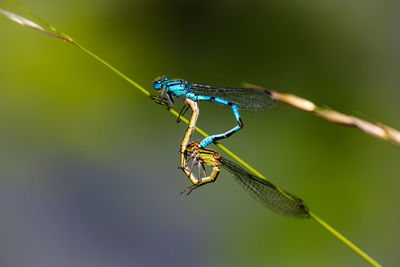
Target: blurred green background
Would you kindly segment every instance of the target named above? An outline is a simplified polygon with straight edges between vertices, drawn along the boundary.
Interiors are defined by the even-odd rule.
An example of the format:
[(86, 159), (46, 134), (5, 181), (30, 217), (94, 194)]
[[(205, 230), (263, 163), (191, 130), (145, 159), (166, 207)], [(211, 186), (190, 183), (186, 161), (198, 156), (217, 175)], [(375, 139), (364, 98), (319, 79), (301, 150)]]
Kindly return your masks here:
[[(178, 167), (178, 148), (187, 127), (127, 83), (73, 46), (18, 25), (1, 16), (0, 21), (0, 174), (0, 266), (367, 266), (366, 262), (312, 220), (295, 220), (272, 213), (252, 199), (236, 185), (230, 174), (223, 172), (217, 182), (192, 193), (189, 197), (178, 195), (190, 183)], [(241, 82), (250, 82), (279, 91), (292, 93), (337, 110), (400, 128), (399, 110), (400, 52), (398, 1), (229, 1), (122, 1), (65, 1), (23, 0), (22, 4), (108, 61), (153, 93), (152, 80), (160, 75), (223, 86), (240, 86)], [(222, 143), (275, 183), (305, 200), (312, 210), (385, 266), (395, 266), (400, 263), (399, 244), (399, 147), (366, 135), (357, 130), (332, 124), (283, 104), (273, 109), (261, 112), (241, 112), (246, 128)], [(208, 133), (218, 133), (235, 125), (232, 112), (224, 107), (202, 102), (198, 125)], [(1, 8), (24, 15), (3, 0)]]

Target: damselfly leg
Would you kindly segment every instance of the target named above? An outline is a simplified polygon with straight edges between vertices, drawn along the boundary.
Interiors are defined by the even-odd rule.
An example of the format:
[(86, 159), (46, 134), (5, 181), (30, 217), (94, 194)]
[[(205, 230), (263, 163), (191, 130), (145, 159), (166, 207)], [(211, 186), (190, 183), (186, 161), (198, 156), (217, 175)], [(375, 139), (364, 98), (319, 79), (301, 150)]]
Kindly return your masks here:
[[(200, 142), (193, 142), (195, 143), (188, 144), (185, 153), (184, 157), (186, 168), (189, 164), (192, 167), (188, 168), (190, 174), (197, 178), (197, 183), (195, 183), (191, 186), (185, 189), (182, 193), (190, 194), (192, 190), (197, 188), (208, 183), (214, 182), (217, 178), (220, 172), (220, 161), (221, 155), (217, 152), (207, 149), (200, 148)], [(198, 169), (198, 178), (192, 174), (196, 164)], [(211, 171), (210, 175), (207, 175), (206, 166), (211, 166)]]

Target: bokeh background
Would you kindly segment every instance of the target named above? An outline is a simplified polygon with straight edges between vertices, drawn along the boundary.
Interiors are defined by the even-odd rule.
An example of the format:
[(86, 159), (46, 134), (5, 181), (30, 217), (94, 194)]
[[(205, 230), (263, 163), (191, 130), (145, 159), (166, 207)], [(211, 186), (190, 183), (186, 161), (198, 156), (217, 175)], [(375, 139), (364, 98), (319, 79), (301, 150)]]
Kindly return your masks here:
[[(26, 28), (0, 17), (0, 266), (10, 267), (19, 266), (367, 266), (366, 262), (312, 220), (295, 220), (272, 213), (252, 199), (235, 183), (230, 174), (223, 172), (217, 182), (192, 193), (189, 197), (178, 195), (190, 183), (178, 168), (178, 151), (186, 126), (124, 81), (73, 46)], [(240, 86), (242, 82), (250, 82), (276, 90), (295, 94), (340, 111), (400, 128), (400, 48), (398, 1), (316, 1), (172, 1), (140, 0), (61, 1), (25, 0), (19, 2), (68, 34), (152, 92), (152, 80), (159, 75), (222, 86)], [(400, 262), (399, 252), (399, 147), (368, 136), (357, 130), (333, 124), (285, 105), (261, 112), (242, 112), (245, 128), (223, 143), (275, 183), (305, 200), (312, 210), (385, 266), (397, 266)], [(208, 133), (218, 133), (235, 125), (232, 112), (224, 107), (202, 102), (198, 125)], [(0, 8), (22, 13), (3, 0)]]

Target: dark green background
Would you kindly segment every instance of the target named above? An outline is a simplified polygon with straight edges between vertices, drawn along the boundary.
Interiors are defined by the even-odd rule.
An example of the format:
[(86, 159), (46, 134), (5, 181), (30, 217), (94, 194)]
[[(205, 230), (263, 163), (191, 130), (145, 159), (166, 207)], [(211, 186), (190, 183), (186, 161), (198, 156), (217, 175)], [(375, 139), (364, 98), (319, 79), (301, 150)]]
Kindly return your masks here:
[[(235, 184), (230, 174), (223, 172), (216, 183), (203, 187), (188, 197), (178, 195), (190, 183), (178, 168), (178, 148), (186, 127), (134, 88), (73, 46), (20, 26), (0, 17), (0, 266), (365, 266), (366, 262), (312, 220), (295, 220), (272, 213), (252, 199)], [(152, 80), (160, 75), (223, 86), (240, 86), (241, 82), (250, 82), (279, 91), (292, 93), (337, 110), (400, 128), (399, 110), (400, 52), (398, 1), (196, 1), (62, 1), (26, 0), (21, 3), (114, 65), (153, 93)], [(305, 200), (311, 209), (385, 266), (394, 266), (400, 262), (399, 247), (399, 148), (350, 128), (332, 124), (309, 114), (284, 105), (261, 112), (241, 112), (245, 128), (223, 143), (275, 183)], [(200, 103), (201, 114), (198, 125), (208, 133), (218, 133), (234, 126), (233, 112), (223, 107), (207, 103)], [(24, 15), (4, 0), (0, 7)]]

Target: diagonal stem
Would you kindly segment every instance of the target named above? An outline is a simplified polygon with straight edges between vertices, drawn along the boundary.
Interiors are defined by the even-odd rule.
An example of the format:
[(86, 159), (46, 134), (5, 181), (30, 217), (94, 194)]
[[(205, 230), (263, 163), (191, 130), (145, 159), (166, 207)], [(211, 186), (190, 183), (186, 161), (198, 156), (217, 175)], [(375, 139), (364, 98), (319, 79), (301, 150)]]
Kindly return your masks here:
[[(66, 34), (58, 30), (51, 25), (46, 22), (42, 19), (23, 7), (12, 0), (7, 0), (12, 3), (21, 9), (26, 13), (30, 15), (38, 20), (52, 32), (57, 35), (59, 35), (63, 38), (65, 38), (68, 43), (72, 43), (82, 51), (101, 63), (120, 77), (135, 87), (147, 96), (151, 98), (152, 97), (151, 93), (107, 62), (90, 51), (71, 38)], [(309, 210), (309, 212), (312, 218), (323, 227), (331, 233), (356, 253), (367, 261), (374, 266), (382, 266), (374, 260), (367, 254), (355, 245), (332, 227)], [(240, 164), (254, 174), (262, 179), (269, 180), (224, 146), (220, 144), (216, 143), (217, 146), (234, 159)], [(196, 126), (195, 129), (197, 132), (206, 137), (209, 137), (205, 132)], [(178, 118), (180, 114), (173, 109), (169, 108), (167, 110), (172, 114)], [(189, 122), (187, 119), (182, 117), (181, 120), (188, 124)], [(284, 99), (287, 96), (283, 96)], [(320, 116), (324, 116), (320, 114)]]
[[(310, 211), (309, 213), (313, 219), (336, 237), (356, 253), (367, 261), (373, 266), (382, 266), (367, 254), (349, 240), (328, 224)], [(102, 63), (108, 68), (113, 71), (122, 78), (127, 81), (148, 96), (151, 96), (150, 92), (145, 89), (130, 79), (108, 63), (86, 49), (74, 41), (71, 42), (83, 51)], [(268, 179), (259, 172), (244, 161), (224, 146), (216, 142), (216, 146), (218, 147), (234, 159), (240, 164), (254, 174), (259, 177), (263, 179), (268, 181)], [(196, 131), (205, 137), (210, 136), (202, 130), (196, 126), (195, 129)], [(168, 109), (169, 112), (178, 118), (180, 117), (178, 112), (173, 109)], [(187, 124), (190, 122), (185, 118), (181, 116), (181, 120)]]

